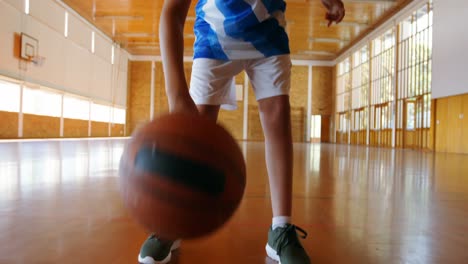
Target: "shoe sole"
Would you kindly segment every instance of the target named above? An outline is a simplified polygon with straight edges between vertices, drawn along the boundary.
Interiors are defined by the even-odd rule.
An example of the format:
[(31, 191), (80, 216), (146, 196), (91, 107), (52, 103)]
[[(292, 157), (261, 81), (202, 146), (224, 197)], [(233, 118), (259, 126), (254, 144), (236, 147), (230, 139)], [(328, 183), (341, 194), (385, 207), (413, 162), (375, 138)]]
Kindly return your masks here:
[(165, 264), (169, 262), (170, 262), (172, 255), (172, 251), (173, 251), (179, 248), (180, 246), (181, 241), (180, 240), (176, 240), (171, 247), (169, 254), (163, 260), (157, 261), (152, 258), (153, 257), (147, 256), (143, 258), (139, 255), (138, 258), (139, 263), (142, 264)]
[(276, 261), (280, 264), (281, 264), (281, 262), (278, 253), (277, 255), (277, 251), (268, 245), (268, 243), (267, 243), (265, 248), (266, 250), (267, 256), (272, 259)]

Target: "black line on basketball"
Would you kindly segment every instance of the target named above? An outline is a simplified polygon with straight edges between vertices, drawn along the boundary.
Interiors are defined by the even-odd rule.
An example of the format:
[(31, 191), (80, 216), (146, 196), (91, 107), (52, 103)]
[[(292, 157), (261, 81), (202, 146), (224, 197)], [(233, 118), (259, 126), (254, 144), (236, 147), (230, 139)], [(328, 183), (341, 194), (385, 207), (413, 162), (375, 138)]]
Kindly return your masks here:
[(224, 173), (221, 171), (196, 161), (191, 160), (148, 146), (142, 146), (135, 158), (135, 169), (149, 172), (157, 176), (182, 184), (188, 187), (193, 188), (211, 195), (219, 195), (223, 193), (226, 179)]

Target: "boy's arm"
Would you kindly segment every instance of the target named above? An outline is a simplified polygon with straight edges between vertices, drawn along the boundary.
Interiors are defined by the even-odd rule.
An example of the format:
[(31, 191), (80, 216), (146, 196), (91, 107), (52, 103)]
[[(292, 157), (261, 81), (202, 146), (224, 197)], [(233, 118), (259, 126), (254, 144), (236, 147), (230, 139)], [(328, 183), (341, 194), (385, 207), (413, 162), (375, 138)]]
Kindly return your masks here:
[(183, 30), (188, 10), (190, 6), (191, 0), (165, 0), (163, 6), (160, 19), (159, 34), (162, 60), (165, 79), (166, 90), (169, 102), (169, 108), (170, 112), (187, 112), (198, 113), (196, 106), (189, 94), (184, 72), (183, 59), (184, 42), (183, 37)]
[(340, 23), (344, 17), (345, 15), (345, 10), (343, 2), (340, 0), (322, 0), (323, 5), (327, 8), (328, 11), (326, 15), (326, 19), (329, 20), (328, 26), (330, 26), (333, 22)]

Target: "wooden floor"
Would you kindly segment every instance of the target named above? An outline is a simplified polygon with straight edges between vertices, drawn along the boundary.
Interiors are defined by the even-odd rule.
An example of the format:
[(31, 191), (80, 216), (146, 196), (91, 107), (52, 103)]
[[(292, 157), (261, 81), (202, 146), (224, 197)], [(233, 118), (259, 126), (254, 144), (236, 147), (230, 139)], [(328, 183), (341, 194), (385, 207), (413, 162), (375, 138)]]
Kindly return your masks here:
[[(294, 197), (294, 222), (309, 232), (309, 237), (303, 242), (314, 263), (468, 263), (468, 155), (437, 154), (405, 150), (381, 149), (339, 145), (299, 144), (295, 146)], [(31, 263), (46, 264), (55, 263), (137, 263), (137, 254), (142, 241), (147, 237), (144, 231), (131, 220), (120, 203), (116, 173), (124, 140), (56, 141), (9, 143), (0, 143), (0, 264)], [(248, 180), (246, 194), (241, 206), (232, 219), (223, 229), (209, 237), (195, 241), (185, 241), (171, 263), (275, 263), (266, 258), (264, 250), (267, 232), (271, 219), (269, 194), (262, 143), (242, 143), (248, 166)]]

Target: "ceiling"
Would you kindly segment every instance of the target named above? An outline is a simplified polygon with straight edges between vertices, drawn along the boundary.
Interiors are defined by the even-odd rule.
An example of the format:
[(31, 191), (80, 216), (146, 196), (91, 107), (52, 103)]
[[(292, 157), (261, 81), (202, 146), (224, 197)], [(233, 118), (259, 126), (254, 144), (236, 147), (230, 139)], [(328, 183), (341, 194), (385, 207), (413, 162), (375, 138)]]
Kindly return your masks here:
[[(393, 14), (413, 0), (344, 0), (346, 15), (342, 23), (328, 27), (325, 18), (326, 11), (320, 0), (287, 0), (286, 18), (288, 22), (287, 29), (289, 34), (292, 57), (298, 59), (325, 60), (333, 60), (369, 32), (387, 19)], [(62, 0), (68, 5), (118, 43), (132, 55), (159, 55), (158, 26), (163, 0)], [(193, 26), (195, 14), (194, 8), (197, 1), (192, 1), (184, 31), (185, 47), (185, 54), (191, 56), (194, 39)]]

